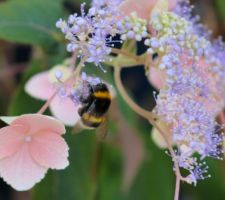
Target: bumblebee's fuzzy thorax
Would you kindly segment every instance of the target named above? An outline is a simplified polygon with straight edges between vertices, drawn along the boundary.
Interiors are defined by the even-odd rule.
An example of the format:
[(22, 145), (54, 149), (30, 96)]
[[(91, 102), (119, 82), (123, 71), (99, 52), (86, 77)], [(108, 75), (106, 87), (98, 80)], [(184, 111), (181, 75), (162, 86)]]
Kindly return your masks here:
[(111, 96), (108, 88), (106, 84), (101, 82), (97, 83), (98, 84), (85, 83), (85, 90), (88, 91), (88, 96), (86, 92), (85, 95), (80, 95), (79, 100), (82, 106), (79, 110), (78, 112), (81, 117), (81, 120), (84, 126), (91, 127), (95, 128), (105, 121), (105, 115), (109, 108), (111, 103)]

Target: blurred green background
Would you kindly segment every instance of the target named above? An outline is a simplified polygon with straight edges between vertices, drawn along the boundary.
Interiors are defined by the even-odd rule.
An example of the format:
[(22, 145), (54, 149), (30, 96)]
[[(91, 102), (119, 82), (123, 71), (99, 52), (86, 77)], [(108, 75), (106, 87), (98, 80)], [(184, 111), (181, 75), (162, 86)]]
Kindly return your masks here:
[[(174, 191), (175, 183), (170, 157), (153, 143), (150, 137), (151, 125), (139, 118), (124, 102), (118, 95), (118, 100), (113, 104), (114, 108), (110, 115), (108, 130), (108, 139), (102, 143), (97, 139), (95, 131), (85, 131), (79, 134), (74, 134), (72, 129), (67, 130), (66, 139), (70, 147), (70, 165), (65, 171), (49, 171), (46, 177), (41, 183), (37, 184), (33, 190), (28, 192), (16, 192), (0, 179), (0, 200), (128, 200), (172, 200)], [(79, 12), (80, 0), (0, 0), (0, 115), (15, 115), (26, 113), (36, 112), (43, 103), (28, 96), (23, 90), (24, 84), (32, 75), (40, 71), (45, 70), (62, 61), (67, 56), (60, 32), (55, 27), (55, 22), (61, 17), (66, 17), (70, 13)], [(196, 187), (185, 184), (181, 184), (181, 200), (225, 200), (225, 165), (224, 161), (209, 160), (211, 178), (201, 182)], [(192, 3), (196, 6), (195, 12), (201, 16), (202, 20), (213, 32), (214, 37), (220, 35), (225, 36), (225, 0), (196, 0)], [(128, 71), (124, 70), (122, 76), (125, 84), (138, 103), (147, 109), (152, 109), (154, 105), (152, 94), (153, 89), (144, 78), (144, 69), (135, 68)], [(86, 69), (90, 75), (98, 75), (108, 80), (112, 79), (110, 69), (107, 68), (108, 73), (104, 74), (97, 67), (87, 65)], [(134, 77), (136, 82), (132, 81)]]

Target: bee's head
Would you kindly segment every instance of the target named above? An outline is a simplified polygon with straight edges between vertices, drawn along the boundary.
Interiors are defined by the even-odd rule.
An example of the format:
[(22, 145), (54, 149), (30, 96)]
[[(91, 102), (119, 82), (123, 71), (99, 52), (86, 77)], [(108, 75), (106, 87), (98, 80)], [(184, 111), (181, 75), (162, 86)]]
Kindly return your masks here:
[(71, 99), (76, 103), (84, 104), (90, 101), (90, 98), (92, 98), (91, 94), (93, 93), (93, 86), (98, 84), (101, 83), (101, 80), (98, 78), (93, 77), (85, 75), (87, 74), (83, 72), (79, 80), (74, 84), (71, 94)]

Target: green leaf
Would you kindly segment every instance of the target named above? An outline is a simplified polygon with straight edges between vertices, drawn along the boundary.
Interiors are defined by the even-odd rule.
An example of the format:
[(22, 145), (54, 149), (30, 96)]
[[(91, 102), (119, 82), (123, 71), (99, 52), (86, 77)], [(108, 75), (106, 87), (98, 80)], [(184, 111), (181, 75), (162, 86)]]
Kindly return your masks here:
[(133, 184), (133, 185), (128, 193), (126, 200), (147, 199), (160, 200), (164, 199), (168, 200), (172, 200), (174, 191), (175, 183), (174, 179), (175, 177), (173, 173), (172, 166), (172, 162), (170, 157), (163, 150), (158, 148), (152, 141), (150, 137), (150, 129), (151, 129), (150, 125), (145, 125), (137, 119), (137, 114), (132, 111), (121, 98), (119, 95), (119, 100), (121, 112), (124, 114), (125, 119), (127, 119), (133, 128), (139, 131), (145, 142), (146, 148), (146, 155), (145, 160)]
[(53, 44), (54, 41), (58, 40), (61, 36), (56, 29), (55, 24), (62, 14), (62, 10), (61, 1), (59, 0), (10, 0), (0, 4), (0, 38), (6, 40), (16, 42), (42, 46), (43, 47), (47, 47)]
[(34, 113), (38, 111), (41, 107), (43, 105), (43, 101), (38, 101), (38, 100), (31, 97), (24, 91), (24, 85), (29, 78), (35, 74), (43, 70), (42, 66), (44, 65), (39, 61), (33, 61), (26, 71), (22, 78), (22, 80), (20, 84), (16, 90), (10, 103), (8, 110), (8, 115), (11, 116), (16, 116), (27, 113)]
[(216, 0), (215, 3), (217, 10), (220, 16), (224, 19), (225, 19), (225, 15), (224, 11), (225, 5), (225, 1), (223, 0)]
[[(175, 186), (173, 170), (172, 169), (172, 163), (169, 156), (163, 150), (159, 149), (151, 142), (149, 137), (145, 137), (147, 149), (146, 154), (146, 159), (140, 171), (137, 176), (132, 188), (129, 193), (128, 200), (145, 199), (161, 200), (164, 199), (168, 200), (172, 200)], [(150, 133), (145, 133), (148, 134)]]
[(16, 90), (11, 101), (9, 105), (8, 111), (8, 115), (11, 116), (17, 116), (23, 114), (30, 113), (34, 113), (38, 111), (41, 107), (43, 105), (43, 101), (39, 101), (39, 100), (33, 98), (27, 94), (24, 90), (24, 86), (26, 82), (30, 77), (39, 72), (43, 71), (43, 62), (36, 60), (37, 61), (32, 61), (32, 62), (24, 74), (22, 78), (22, 80), (20, 84)]
[(157, 148), (149, 138), (149, 126), (145, 127), (143, 126), (139, 127), (139, 124), (135, 114), (125, 105), (121, 103), (122, 112), (128, 120), (130, 125), (140, 133), (143, 138), (145, 142), (145, 146), (146, 150), (145, 159), (141, 166), (133, 183), (130, 189), (127, 193), (124, 193), (121, 188), (122, 178), (123, 161), (121, 156), (121, 152), (115, 147), (107, 145), (104, 145), (102, 151), (102, 156), (100, 164), (100, 168), (99, 177), (97, 199), (100, 200), (128, 200), (147, 199), (160, 200), (164, 199), (168, 200), (172, 200), (175, 186), (174, 177), (172, 169), (172, 163), (169, 156), (165, 154), (163, 150)]
[(10, 104), (9, 110), (8, 112), (9, 116), (17, 116), (23, 114), (30, 113), (34, 113), (38, 111), (41, 107), (43, 104), (43, 102), (37, 100), (31, 97), (27, 94), (25, 93), (24, 88), (23, 86), (20, 86), (16, 91), (12, 100)]
[(101, 156), (99, 166), (98, 187), (98, 189), (96, 193), (96, 199), (101, 200), (118, 200), (122, 199), (121, 187), (122, 171), (122, 158), (121, 151), (114, 146), (112, 145), (107, 144), (103, 144), (101, 147)]

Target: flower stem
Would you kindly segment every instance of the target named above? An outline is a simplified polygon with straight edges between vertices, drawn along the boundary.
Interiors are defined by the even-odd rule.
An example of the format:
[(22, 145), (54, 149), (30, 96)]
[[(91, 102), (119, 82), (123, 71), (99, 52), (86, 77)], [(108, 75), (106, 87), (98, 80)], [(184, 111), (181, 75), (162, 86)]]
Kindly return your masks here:
[(42, 114), (46, 111), (50, 104), (57, 94), (57, 91), (52, 94), (52, 95), (45, 103), (40, 109), (37, 113), (40, 114)]
[(225, 122), (225, 116), (224, 109), (219, 115), (219, 120), (223, 127), (224, 132), (225, 130), (225, 126), (224, 128)]
[(156, 118), (155, 114), (151, 112), (145, 110), (139, 106), (135, 103), (133, 101), (128, 95), (123, 86), (120, 76), (121, 68), (120, 66), (117, 66), (113, 69), (115, 70), (114, 73), (115, 82), (119, 91), (121, 95), (131, 108), (137, 113), (144, 118), (149, 119), (147, 118), (151, 118), (153, 120), (157, 119)]
[(125, 56), (131, 58), (136, 61), (138, 62), (142, 61), (141, 60), (140, 56), (135, 55), (130, 53), (125, 50), (122, 49), (112, 48), (112, 53), (124, 55)]
[[(83, 65), (86, 60), (87, 59), (83, 58), (75, 69), (75, 70), (72, 76), (69, 77), (66, 81), (61, 83), (62, 84), (70, 81), (72, 77), (75, 79), (77, 78), (77, 75), (78, 77), (82, 69)], [(47, 109), (52, 101), (55, 97), (57, 95), (58, 91), (55, 91), (52, 95), (45, 103), (40, 109), (37, 113), (39, 114), (43, 114)], [(76, 59), (74, 59), (74, 53), (71, 59), (74, 61), (74, 62), (76, 62)], [(71, 66), (75, 65), (75, 63), (74, 63), (73, 65), (71, 61)]]
[(176, 154), (173, 149), (172, 146), (170, 139), (167, 136), (167, 135), (160, 127), (156, 122), (157, 116), (153, 113), (145, 110), (138, 105), (130, 98), (125, 89), (122, 83), (120, 75), (121, 71), (121, 67), (120, 66), (116, 66), (114, 69), (114, 77), (116, 85), (120, 93), (123, 98), (132, 109), (138, 114), (149, 121), (159, 132), (162, 136), (166, 143), (169, 151), (172, 157), (174, 163), (176, 178), (177, 180), (175, 197), (179, 192), (180, 180), (186, 181), (185, 180), (185, 178), (181, 176), (180, 169), (178, 164), (176, 160)]
[(75, 52), (77, 51), (73, 52), (72, 56), (71, 56), (69, 64), (69, 67), (72, 71), (75, 67), (75, 66), (77, 59), (77, 52)]
[(180, 184), (180, 177), (178, 176), (176, 176), (176, 184), (175, 191), (174, 200), (179, 200)]
[(167, 137), (167, 133), (166, 135), (158, 125), (156, 121), (157, 120), (157, 116), (153, 113), (142, 108), (138, 105), (128, 96), (127, 92), (126, 92), (121, 80), (120, 75), (121, 70), (120, 66), (118, 66), (113, 69), (115, 69), (114, 74), (115, 82), (119, 91), (121, 95), (130, 107), (138, 114), (149, 121), (154, 127), (158, 129), (159, 133), (160, 132), (164, 139), (167, 144), (168, 148), (171, 152), (171, 155), (174, 156), (175, 156), (175, 152), (173, 151), (171, 142), (170, 141)]
[(76, 78), (80, 73), (86, 60), (86, 58), (83, 58), (77, 66), (74, 72), (74, 77)]

